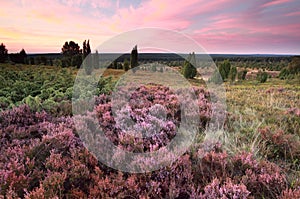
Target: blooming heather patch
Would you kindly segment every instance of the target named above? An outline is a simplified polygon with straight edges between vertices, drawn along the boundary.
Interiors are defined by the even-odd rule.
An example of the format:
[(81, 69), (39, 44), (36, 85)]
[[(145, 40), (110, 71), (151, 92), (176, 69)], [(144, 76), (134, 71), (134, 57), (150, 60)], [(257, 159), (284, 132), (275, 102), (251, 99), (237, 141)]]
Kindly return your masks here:
[[(255, 159), (250, 153), (243, 153), (230, 156), (222, 148), (221, 143), (214, 143), (210, 150), (206, 150), (206, 144), (197, 146), (194, 151), (188, 151), (171, 164), (155, 171), (141, 174), (120, 172), (108, 167), (97, 160), (84, 146), (75, 129), (73, 119), (69, 117), (54, 118), (45, 112), (34, 112), (27, 106), (21, 106), (0, 113), (1, 128), (0, 133), (0, 197), (43, 198), (124, 198), (128, 197), (139, 198), (254, 198), (263, 196), (267, 198), (286, 198), (299, 195), (299, 191), (290, 189), (286, 186), (286, 177), (280, 168), (272, 163)], [(87, 122), (93, 116), (97, 117), (98, 124), (95, 128), (103, 128), (107, 137), (125, 150), (138, 151), (155, 151), (171, 141), (182, 118), (180, 112), (178, 100), (174, 92), (164, 87), (157, 86), (144, 86), (132, 92), (133, 96), (138, 97), (130, 99), (128, 106), (121, 107), (116, 117), (112, 113), (111, 98), (107, 95), (101, 95), (96, 99), (95, 110), (84, 115)], [(200, 130), (205, 129), (206, 121), (209, 121), (213, 106), (210, 102), (208, 93), (203, 89), (198, 89), (195, 93), (198, 98), (199, 112), (197, 117), (202, 118), (198, 124)], [(129, 115), (135, 123), (131, 126), (122, 126)], [(125, 129), (138, 131), (129, 135), (127, 139)], [(152, 164), (154, 160), (150, 158), (144, 162), (144, 166)], [(146, 107), (141, 106), (136, 98), (145, 101)], [(120, 154), (115, 154), (111, 159), (118, 160)], [(139, 133), (141, 137), (133, 137)]]

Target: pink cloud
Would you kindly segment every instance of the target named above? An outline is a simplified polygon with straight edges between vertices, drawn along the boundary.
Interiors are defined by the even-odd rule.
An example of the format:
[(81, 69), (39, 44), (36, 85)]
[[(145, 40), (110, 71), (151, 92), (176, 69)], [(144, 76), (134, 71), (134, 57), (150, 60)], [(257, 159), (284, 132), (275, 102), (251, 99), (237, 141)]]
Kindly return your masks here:
[(297, 11), (295, 12), (288, 13), (284, 16), (299, 16), (300, 15), (300, 11)]
[[(42, 1), (24, 0), (0, 1), (0, 14), (1, 18), (0, 27), (0, 38), (6, 43), (10, 51), (16, 50), (18, 45), (34, 52), (38, 49), (45, 52), (52, 48), (51, 52), (59, 51), (63, 43), (67, 40), (74, 40), (79, 43), (86, 39), (90, 39), (92, 44), (95, 47), (107, 39), (123, 32), (137, 28), (150, 27), (155, 27), (179, 31), (192, 37), (203, 44), (210, 51), (216, 51), (220, 49), (226, 49), (230, 45), (232, 49), (249, 48), (257, 49), (256, 46), (273, 46), (277, 43), (293, 46), (299, 36), (300, 28), (296, 18), (300, 15), (299, 11), (295, 10), (295, 5), (288, 7), (289, 3), (298, 3), (291, 0), (258, 0), (243, 2), (236, 0), (213, 0), (209, 1), (203, 0), (180, 0), (176, 1), (168, 0), (163, 1), (155, 0), (142, 1), (141, 3), (121, 8), (118, 0), (114, 2), (106, 0), (102, 1), (94, 0), (64, 0), (62, 4), (60, 0), (46, 0)], [(162, 34), (158, 39), (164, 40)], [(104, 13), (107, 9), (110, 14)], [(273, 6), (281, 4), (285, 6)]]
[(267, 7), (281, 4), (288, 3), (293, 1), (295, 0), (273, 0), (271, 1), (266, 3), (261, 6), (263, 7)]

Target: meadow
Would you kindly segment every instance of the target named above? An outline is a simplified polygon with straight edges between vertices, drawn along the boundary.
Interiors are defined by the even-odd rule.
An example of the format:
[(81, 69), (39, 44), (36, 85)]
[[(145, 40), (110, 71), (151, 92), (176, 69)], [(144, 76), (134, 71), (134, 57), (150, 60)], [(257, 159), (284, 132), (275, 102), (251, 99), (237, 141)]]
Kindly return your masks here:
[[(63, 68), (55, 66), (22, 65), (0, 64), (0, 198), (300, 198), (300, 79), (288, 79), (270, 78), (264, 83), (260, 83), (256, 80), (240, 80), (232, 82), (225, 82), (227, 111), (224, 126), (208, 135), (204, 133), (214, 105), (210, 100), (210, 94), (202, 80), (196, 79), (189, 80), (195, 91), (198, 101), (200, 121), (198, 125), (199, 131), (191, 147), (173, 163), (158, 170), (139, 174), (117, 171), (100, 162), (83, 144), (74, 126), (72, 108), (73, 86), (78, 69), (71, 67)], [(135, 152), (154, 151), (170, 142), (175, 135), (176, 125), (183, 119), (178, 116), (179, 103), (172, 90), (157, 84), (167, 82), (177, 76), (174, 72), (167, 79), (159, 70), (148, 74), (146, 70), (133, 73), (115, 69), (107, 69), (96, 85), (95, 109), (91, 113), (97, 117), (108, 138), (122, 149)], [(125, 136), (117, 125), (116, 120), (123, 121), (126, 114), (113, 119), (111, 92), (120, 79), (126, 78), (126, 74), (130, 74), (127, 79), (134, 82), (144, 82), (146, 75), (155, 83), (147, 82), (145, 86), (137, 89), (127, 110), (134, 121), (141, 125), (140, 117), (147, 118), (146, 123), (157, 122), (163, 130), (160, 136), (137, 140)], [(149, 108), (157, 104), (166, 107), (166, 121), (156, 116), (148, 117)], [(89, 120), (90, 114), (82, 116), (82, 120)], [(185, 84), (178, 79), (177, 84)], [(141, 98), (145, 104), (139, 104)], [(115, 160), (121, 160), (116, 154)], [(207, 135), (212, 137), (207, 142)], [(153, 111), (161, 111), (159, 107)]]

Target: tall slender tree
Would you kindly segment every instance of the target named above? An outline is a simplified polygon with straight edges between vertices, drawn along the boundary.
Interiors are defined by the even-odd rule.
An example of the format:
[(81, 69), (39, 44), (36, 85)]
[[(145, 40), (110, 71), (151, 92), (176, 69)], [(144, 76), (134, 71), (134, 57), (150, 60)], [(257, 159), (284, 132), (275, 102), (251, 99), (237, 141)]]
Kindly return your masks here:
[(86, 40), (84, 40), (83, 45), (83, 61), (85, 59), (87, 55), (86, 50), (87, 52)]
[(137, 65), (138, 67), (138, 54), (137, 45), (132, 49), (130, 59), (130, 65), (132, 69), (133, 72), (137, 71), (136, 70)]
[(84, 40), (83, 45), (83, 59), (85, 59), (91, 52), (90, 43), (89, 45), (89, 40), (85, 41), (87, 40)]
[(86, 46), (86, 52), (88, 56), (91, 52), (91, 50), (89, 41), (88, 39)]

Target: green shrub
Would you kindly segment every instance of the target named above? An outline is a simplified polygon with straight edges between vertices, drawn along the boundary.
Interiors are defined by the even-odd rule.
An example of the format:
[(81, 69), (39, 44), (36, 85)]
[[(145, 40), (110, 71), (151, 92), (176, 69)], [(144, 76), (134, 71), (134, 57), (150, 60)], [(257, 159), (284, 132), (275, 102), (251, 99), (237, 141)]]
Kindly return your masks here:
[(220, 74), (223, 80), (227, 79), (229, 75), (231, 67), (231, 65), (229, 61), (230, 60), (224, 60), (222, 64), (218, 67), (219, 71)]
[(237, 69), (234, 65), (233, 67), (231, 67), (229, 74), (229, 78), (231, 82), (234, 82), (236, 78), (237, 73)]
[(0, 110), (2, 110), (8, 108), (12, 103), (12, 101), (8, 98), (1, 96), (0, 99)]
[(123, 69), (124, 71), (128, 71), (129, 69), (129, 63), (127, 59), (125, 59), (123, 65)]
[(194, 78), (197, 74), (197, 71), (195, 67), (196, 63), (196, 61), (195, 54), (193, 53), (191, 55), (190, 53), (188, 57), (185, 61), (184, 64), (182, 71), (184, 77), (190, 79)]
[(238, 80), (245, 80), (246, 78), (247, 70), (241, 70), (243, 71), (239, 71), (238, 74)]
[(41, 100), (38, 96), (34, 97), (33, 97), (30, 95), (28, 96), (22, 100), (23, 102), (24, 103), (28, 105), (32, 110), (36, 111), (40, 111), (41, 107)]
[(264, 71), (265, 72), (259, 71), (256, 78), (258, 82), (259, 81), (261, 83), (265, 83), (267, 81), (268, 77), (268, 73)]

